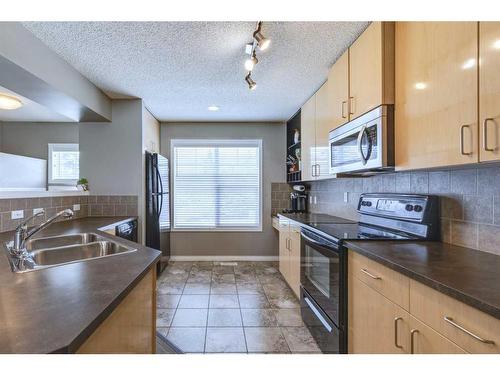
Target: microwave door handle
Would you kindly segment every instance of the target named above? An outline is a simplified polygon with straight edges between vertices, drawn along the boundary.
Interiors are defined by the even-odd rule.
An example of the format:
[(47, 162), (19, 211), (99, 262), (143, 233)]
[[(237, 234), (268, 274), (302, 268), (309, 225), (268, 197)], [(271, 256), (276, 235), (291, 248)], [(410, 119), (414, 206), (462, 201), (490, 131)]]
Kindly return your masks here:
[(364, 166), (367, 162), (367, 157), (363, 154), (362, 145), (362, 139), (366, 132), (366, 125), (364, 125), (359, 133), (357, 140), (358, 152), (358, 153), (363, 164)]

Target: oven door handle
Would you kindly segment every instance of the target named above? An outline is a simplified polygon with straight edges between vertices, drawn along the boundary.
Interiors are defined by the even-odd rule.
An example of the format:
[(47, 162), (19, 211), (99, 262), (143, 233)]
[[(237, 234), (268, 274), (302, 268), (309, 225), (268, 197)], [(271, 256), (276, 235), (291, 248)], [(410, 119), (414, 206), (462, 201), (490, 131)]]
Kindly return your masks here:
[(331, 333), (333, 329), (324, 318), (322, 315), (310, 300), (308, 297), (304, 297), (304, 300), (315, 315), (320, 321), (323, 325), (328, 331), (330, 333)]
[(323, 247), (327, 247), (331, 249), (331, 248), (332, 247), (327, 244), (325, 244), (313, 239), (305, 234), (305, 233), (301, 231), (301, 237), (305, 240), (313, 244), (325, 248)]

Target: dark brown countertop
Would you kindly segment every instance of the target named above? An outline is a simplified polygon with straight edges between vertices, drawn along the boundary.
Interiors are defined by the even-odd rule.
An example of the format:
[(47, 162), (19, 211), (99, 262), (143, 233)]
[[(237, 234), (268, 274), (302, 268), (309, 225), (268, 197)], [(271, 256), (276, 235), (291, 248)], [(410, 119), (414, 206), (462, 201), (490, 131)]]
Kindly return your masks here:
[(500, 319), (500, 256), (467, 248), (439, 242), (375, 241), (360, 240), (347, 242), (347, 247), (396, 271), (467, 304)]
[[(159, 251), (101, 232), (99, 234), (126, 245), (138, 248), (136, 252), (49, 268), (20, 274), (12, 273), (2, 244), (12, 239), (13, 232), (0, 233), (1, 253), (0, 260), (0, 353), (60, 353), (75, 352), (78, 348), (114, 309), (157, 261), (161, 255)], [(54, 235), (95, 231), (99, 228), (124, 220), (124, 217), (93, 217), (55, 223), (39, 233), (37, 237)]]
[(282, 216), (298, 223), (307, 225), (309, 223), (354, 223), (354, 221), (326, 214), (316, 213), (278, 213), (278, 217)]

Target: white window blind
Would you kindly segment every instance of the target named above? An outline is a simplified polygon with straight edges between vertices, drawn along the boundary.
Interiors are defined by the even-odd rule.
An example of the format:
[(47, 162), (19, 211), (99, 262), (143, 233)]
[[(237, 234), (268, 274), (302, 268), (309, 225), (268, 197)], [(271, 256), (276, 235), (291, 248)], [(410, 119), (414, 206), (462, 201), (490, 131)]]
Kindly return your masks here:
[(49, 169), (48, 174), (49, 180), (49, 184), (58, 184), (75, 185), (79, 177), (79, 144), (48, 144), (48, 163)]
[(256, 231), (261, 230), (261, 140), (226, 140), (222, 141), (204, 140), (172, 140), (174, 202), (173, 213), (174, 229), (219, 230), (229, 230)]

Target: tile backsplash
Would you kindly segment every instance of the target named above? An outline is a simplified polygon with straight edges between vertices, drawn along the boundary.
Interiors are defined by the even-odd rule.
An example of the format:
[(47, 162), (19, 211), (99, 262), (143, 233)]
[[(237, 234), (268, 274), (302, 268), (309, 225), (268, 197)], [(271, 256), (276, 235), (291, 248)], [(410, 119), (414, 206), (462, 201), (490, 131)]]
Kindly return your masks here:
[[(91, 216), (137, 216), (138, 210), (137, 201), (137, 196), (95, 195), (90, 195), (86, 196), (71, 196), (51, 197), (29, 198), (0, 199), (0, 232), (13, 230), (21, 221), (33, 214), (33, 209), (38, 208), (45, 208), (45, 215), (38, 217), (32, 221), (36, 224), (40, 223), (61, 210), (68, 208), (72, 209), (75, 204), (80, 204), (80, 210), (75, 212), (74, 218), (81, 218)], [(11, 219), (11, 211), (24, 210), (24, 219)]]
[[(361, 178), (342, 178), (311, 182), (309, 194), (316, 197), (318, 203), (310, 205), (310, 212), (330, 214), (356, 220), (358, 216), (356, 209), (360, 194), (366, 192), (409, 193), (432, 194), (439, 195), (441, 199), (441, 241), (498, 254), (500, 254), (500, 166), (495, 165), (464, 169), (400, 172)], [(347, 202), (344, 202), (345, 194), (347, 192)]]
[(290, 198), (291, 186), (286, 183), (271, 183), (271, 208), (272, 216), (274, 216), (286, 209), (290, 208)]

